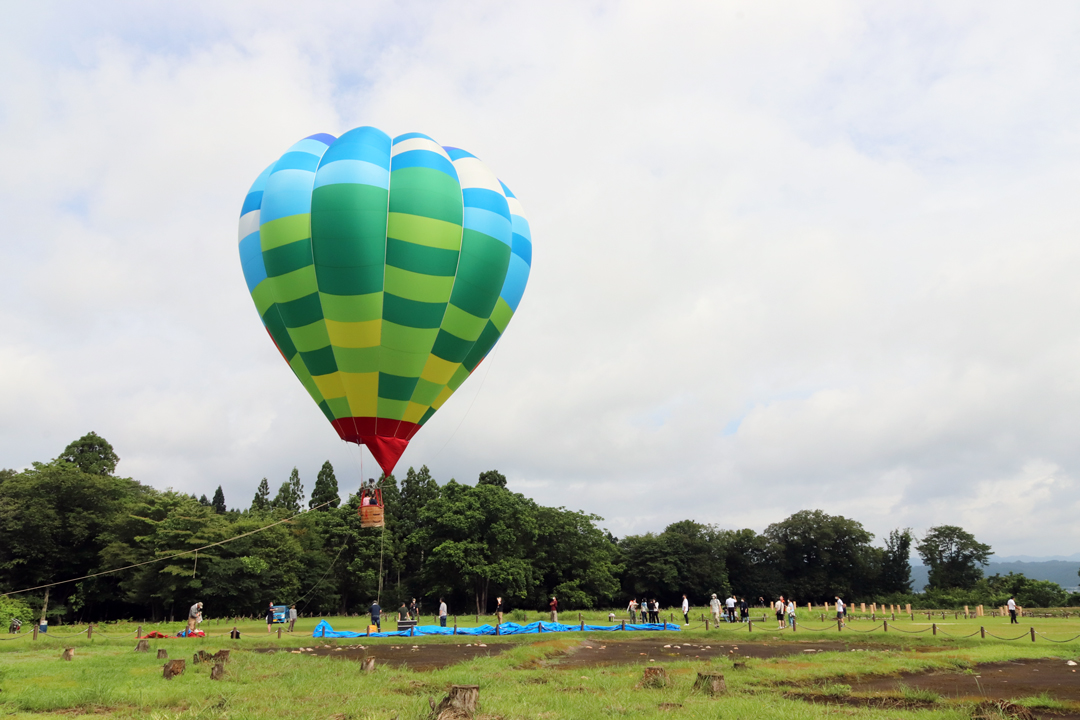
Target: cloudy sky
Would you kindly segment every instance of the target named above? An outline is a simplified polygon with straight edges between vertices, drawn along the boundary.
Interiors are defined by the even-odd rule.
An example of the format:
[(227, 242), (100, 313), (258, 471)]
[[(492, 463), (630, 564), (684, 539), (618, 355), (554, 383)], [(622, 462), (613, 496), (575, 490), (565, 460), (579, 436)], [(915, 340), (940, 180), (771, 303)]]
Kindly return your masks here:
[(538, 502), (598, 513), (615, 535), (656, 530), (683, 518), (758, 530), (803, 508), (857, 518), (879, 536), (896, 527), (961, 524), (1001, 554), (1070, 554), (1080, 546), (1080, 94), (1080, 7), (1073, 3), (815, 3), (472, 2), (215, 3), (0, 3), (0, 262), (0, 466), (19, 468), (54, 456), (89, 429), (109, 439), (122, 457), (120, 472), (156, 487), (210, 494), (221, 483), (229, 505), (246, 506), (264, 475), (275, 489), (296, 465), (309, 491), (324, 459), (333, 462), (344, 492), (374, 472), (371, 456), (341, 442), (273, 348), (246, 292), (236, 249), (236, 222), (245, 193), (260, 170), (302, 136), (372, 124), (393, 135), (416, 130), (480, 156), (517, 193), (530, 217), (534, 240), (533, 275), (518, 313), (492, 355), (414, 439), (397, 470), (427, 464), (440, 482), (496, 468)]

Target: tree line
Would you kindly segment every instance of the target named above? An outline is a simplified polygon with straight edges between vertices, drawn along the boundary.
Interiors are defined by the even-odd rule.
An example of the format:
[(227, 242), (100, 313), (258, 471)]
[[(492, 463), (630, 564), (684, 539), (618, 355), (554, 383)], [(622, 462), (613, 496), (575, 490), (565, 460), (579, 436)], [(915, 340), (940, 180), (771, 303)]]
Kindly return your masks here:
[[(430, 611), (445, 596), (454, 614), (488, 614), (499, 595), (510, 608), (543, 609), (552, 595), (567, 609), (622, 606), (631, 598), (654, 598), (667, 607), (677, 605), (683, 593), (703, 605), (712, 593), (770, 601), (781, 594), (805, 602), (824, 602), (838, 595), (848, 600), (959, 604), (997, 604), (1013, 593), (1026, 606), (1062, 605), (1069, 599), (1059, 586), (1014, 575), (981, 577), (991, 550), (960, 527), (939, 525), (917, 542), (909, 528), (892, 530), (880, 546), (858, 521), (817, 510), (802, 510), (758, 533), (751, 529), (730, 530), (685, 519), (658, 532), (617, 538), (602, 527), (598, 515), (544, 506), (507, 488), (507, 478), (495, 470), (482, 473), (473, 486), (451, 479), (440, 486), (425, 467), (378, 479), (385, 503), (385, 529), (361, 528), (356, 493), (342, 501), (333, 466), (323, 463), (308, 497), (296, 468), (273, 495), (265, 477), (248, 507), (228, 507), (221, 486), (210, 499), (171, 490), (161, 491), (115, 474), (118, 457), (109, 442), (91, 432), (68, 446), (59, 457), (20, 472), (0, 470), (0, 594), (67, 580), (50, 591), (49, 616), (81, 622), (128, 618), (160, 620), (179, 617), (192, 602), (203, 601), (209, 616), (255, 616), (270, 602), (293, 604), (304, 614), (362, 613), (376, 597), (388, 608), (415, 597)], [(913, 546), (930, 570), (930, 586), (924, 595), (912, 596), (910, 556)], [(43, 590), (1, 597), (3, 608), (40, 608)]]

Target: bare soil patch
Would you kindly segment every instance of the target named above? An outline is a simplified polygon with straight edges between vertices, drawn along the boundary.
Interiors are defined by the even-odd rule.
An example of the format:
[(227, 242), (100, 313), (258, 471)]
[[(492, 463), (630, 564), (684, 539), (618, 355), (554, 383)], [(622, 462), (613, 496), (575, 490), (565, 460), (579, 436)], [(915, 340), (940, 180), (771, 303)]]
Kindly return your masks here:
[(935, 672), (931, 673), (908, 674), (890, 678), (872, 678), (850, 681), (852, 691), (858, 693), (897, 692), (904, 687), (935, 692), (945, 698), (977, 701), (994, 700), (1014, 700), (1018, 698), (1037, 696), (1044, 693), (1057, 700), (1080, 703), (1080, 673), (1072, 672), (1078, 668), (1068, 666), (1065, 660), (1048, 658), (980, 664), (970, 673)]
[(614, 640), (590, 638), (582, 641), (579, 646), (553, 664), (554, 667), (567, 669), (624, 664), (641, 664), (702, 659), (727, 658), (734, 660), (746, 658), (764, 658), (837, 651), (894, 649), (890, 647), (836, 642), (759, 642), (731, 643), (673, 642), (669, 640), (644, 639)]
[(358, 662), (366, 658), (375, 658), (377, 664), (384, 664), (395, 667), (405, 666), (416, 671), (429, 671), (442, 668), (478, 657), (494, 656), (515, 645), (506, 643), (415, 644), (408, 643), (399, 645), (364, 645), (360, 644), (283, 649), (272, 648), (256, 650), (260, 652), (274, 652), (335, 657)]

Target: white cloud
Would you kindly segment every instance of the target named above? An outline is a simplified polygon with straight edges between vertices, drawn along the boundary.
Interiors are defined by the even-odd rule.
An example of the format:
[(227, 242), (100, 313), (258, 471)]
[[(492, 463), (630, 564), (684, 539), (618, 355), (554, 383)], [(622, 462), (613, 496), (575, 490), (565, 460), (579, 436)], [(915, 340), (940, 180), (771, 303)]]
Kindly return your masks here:
[(41, 4), (18, 8), (2, 32), (0, 95), (0, 211), (7, 233), (0, 250), (6, 274), (0, 293), (0, 465), (17, 467), (52, 456), (90, 428), (111, 439), (123, 458), (121, 470), (149, 483), (208, 494), (223, 483), (229, 503), (245, 504), (262, 475), (281, 483), (295, 464), (311, 481), (323, 459), (333, 461), (346, 488), (372, 471), (335, 437), (266, 338), (245, 292), (235, 251), (235, 221), (245, 190), (260, 170), (299, 137), (371, 123), (392, 133), (419, 130), (482, 156), (523, 200), (536, 240), (533, 275), (522, 306), (497, 350), (413, 442), (401, 466), (428, 464), (441, 482), (496, 467), (538, 501), (599, 512), (617, 534), (655, 529), (680, 518), (761, 528), (801, 508), (819, 508), (859, 519), (879, 535), (899, 525), (963, 524), (1001, 553), (1060, 554), (1080, 492), (1073, 428), (1080, 425), (1077, 172), (1076, 8), (1054, 3), (1020, 15), (1005, 4), (687, 3), (673, 8), (630, 2), (580, 4), (315, 4), (300, 14), (285, 4), (101, 5), (91, 11)]

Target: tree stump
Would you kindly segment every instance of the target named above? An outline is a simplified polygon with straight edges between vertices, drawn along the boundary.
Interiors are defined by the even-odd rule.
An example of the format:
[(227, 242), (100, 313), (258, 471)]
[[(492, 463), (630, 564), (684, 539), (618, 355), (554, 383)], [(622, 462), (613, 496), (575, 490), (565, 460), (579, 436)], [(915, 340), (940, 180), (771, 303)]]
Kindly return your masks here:
[(193, 664), (198, 664), (202, 662), (208, 662), (215, 658), (214, 656), (204, 650), (200, 650), (193, 655)]
[(214, 661), (219, 664), (225, 663), (229, 661), (230, 651), (226, 649), (218, 651), (213, 657)]
[(73, 660), (74, 654), (74, 648), (70, 647), (64, 649), (61, 656), (61, 660), (69, 661)]
[(157, 649), (157, 659), (168, 659), (168, 654), (166, 649)]
[(663, 688), (667, 686), (667, 678), (666, 669), (659, 667), (645, 667), (642, 679), (639, 683), (637, 687), (648, 688)]
[(179, 675), (184, 673), (186, 665), (185, 660), (181, 659), (168, 660), (163, 667), (163, 677), (167, 680), (171, 680), (174, 676)]
[(375, 669), (375, 657), (365, 657), (362, 661), (362, 671), (367, 673), (368, 672), (373, 672)]
[(727, 690), (725, 680), (723, 674), (711, 673), (704, 673), (698, 672), (696, 680), (693, 687), (694, 692), (700, 691), (713, 696), (724, 694)]
[(135, 649), (136, 652), (149, 652), (150, 648), (149, 645), (149, 641), (145, 639), (140, 639)]
[(449, 694), (438, 705), (434, 705), (432, 700), (428, 702), (432, 704), (432, 711), (429, 717), (435, 720), (450, 720), (463, 717), (472, 718), (479, 709), (479, 685), (452, 685)]
[(210, 676), (211, 680), (221, 680), (224, 675), (224, 667), (223, 662), (219, 662), (214, 664), (211, 670)]

